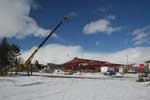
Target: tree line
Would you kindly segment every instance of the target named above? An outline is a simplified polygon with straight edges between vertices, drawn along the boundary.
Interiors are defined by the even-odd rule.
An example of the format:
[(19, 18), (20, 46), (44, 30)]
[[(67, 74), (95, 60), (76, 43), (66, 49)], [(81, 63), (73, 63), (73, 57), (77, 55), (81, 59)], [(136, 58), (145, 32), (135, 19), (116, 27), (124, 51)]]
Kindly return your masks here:
[(0, 75), (4, 75), (7, 74), (8, 71), (13, 70), (13, 67), (14, 69), (17, 65), (18, 67), (19, 61), (18, 57), (20, 54), (20, 50), (19, 46), (18, 46), (15, 44), (11, 44), (9, 43), (7, 38), (5, 37), (1, 40), (0, 45)]

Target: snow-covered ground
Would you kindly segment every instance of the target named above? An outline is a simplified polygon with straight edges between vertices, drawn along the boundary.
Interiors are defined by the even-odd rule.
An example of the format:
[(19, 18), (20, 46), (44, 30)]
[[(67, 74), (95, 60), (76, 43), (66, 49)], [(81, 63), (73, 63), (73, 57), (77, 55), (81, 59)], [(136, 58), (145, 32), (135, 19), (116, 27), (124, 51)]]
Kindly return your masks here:
[[(95, 79), (105, 79), (112, 78), (121, 77), (119, 78), (123, 77), (121, 78), (125, 77), (123, 78), (127, 77), (131, 77), (131, 74), (130, 76), (119, 74), (121, 73), (117, 73), (117, 74), (112, 76), (106, 75), (105, 75), (102, 73), (97, 72), (99, 73), (89, 73), (77, 72), (70, 75), (71, 74), (65, 74), (65, 72), (61, 71), (57, 72), (57, 71), (52, 72), (54, 73), (50, 73), (38, 72), (34, 72), (33, 71), (32, 76), (41, 76), (52, 77), (67, 78), (85, 78), (92, 79), (90, 78)], [(27, 75), (27, 72), (18, 72), (19, 75)], [(15, 72), (12, 73), (15, 74)]]
[(6, 77), (0, 77), (0, 100), (150, 100), (150, 94), (149, 96), (150, 90), (150, 83), (146, 82), (147, 83), (140, 83), (136, 82), (136, 75), (131, 75), (127, 74), (128, 78), (124, 78), (94, 79), (88, 79), (68, 78), (54, 78), (38, 76), (26, 76)]

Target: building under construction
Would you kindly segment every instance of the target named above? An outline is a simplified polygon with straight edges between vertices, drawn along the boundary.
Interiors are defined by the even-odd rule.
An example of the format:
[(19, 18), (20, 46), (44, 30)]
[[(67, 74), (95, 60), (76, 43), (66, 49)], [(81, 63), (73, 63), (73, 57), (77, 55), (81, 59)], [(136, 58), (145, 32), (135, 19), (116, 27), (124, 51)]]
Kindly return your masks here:
[(112, 70), (118, 72), (122, 70), (123, 72), (123, 69), (122, 69), (124, 65), (122, 64), (118, 64), (102, 61), (93, 60), (78, 58), (77, 57), (63, 64), (64, 68), (64, 71), (73, 71), (88, 72), (104, 72), (110, 70)]

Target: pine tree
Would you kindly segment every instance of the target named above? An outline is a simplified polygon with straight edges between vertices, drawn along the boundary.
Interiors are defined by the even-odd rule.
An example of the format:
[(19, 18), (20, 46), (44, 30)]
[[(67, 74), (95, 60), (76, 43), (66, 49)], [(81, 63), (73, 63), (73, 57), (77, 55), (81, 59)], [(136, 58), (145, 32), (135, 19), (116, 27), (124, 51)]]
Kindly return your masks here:
[(10, 64), (9, 59), (9, 54), (10, 46), (7, 40), (7, 38), (3, 38), (3, 39), (0, 45), (0, 63), (1, 67), (4, 67), (9, 65)]
[(17, 45), (13, 44), (10, 46), (9, 55), (9, 60), (10, 64), (14, 66), (18, 64), (18, 59), (17, 58), (20, 54), (20, 49)]
[(9, 52), (10, 46), (6, 38), (3, 38), (2, 42), (0, 44), (0, 74), (2, 75), (6, 74), (8, 65), (10, 64), (8, 54), (9, 56)]
[(7, 38), (3, 38), (3, 39), (0, 44), (0, 70), (2, 75), (4, 72), (5, 71), (8, 69), (8, 65), (9, 67), (12, 66), (10, 67), (17, 66), (18, 62), (18, 59), (17, 58), (20, 53), (20, 49), (17, 45), (13, 44), (9, 44), (7, 40)]

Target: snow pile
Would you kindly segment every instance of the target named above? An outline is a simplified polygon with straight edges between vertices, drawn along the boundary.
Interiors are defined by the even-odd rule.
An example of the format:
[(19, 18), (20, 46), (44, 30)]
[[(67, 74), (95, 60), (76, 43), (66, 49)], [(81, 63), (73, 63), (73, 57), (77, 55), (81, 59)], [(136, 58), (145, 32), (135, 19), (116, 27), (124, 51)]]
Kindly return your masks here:
[(63, 71), (59, 69), (55, 69), (53, 73), (55, 75), (64, 75), (64, 72)]

